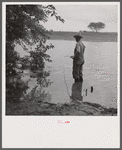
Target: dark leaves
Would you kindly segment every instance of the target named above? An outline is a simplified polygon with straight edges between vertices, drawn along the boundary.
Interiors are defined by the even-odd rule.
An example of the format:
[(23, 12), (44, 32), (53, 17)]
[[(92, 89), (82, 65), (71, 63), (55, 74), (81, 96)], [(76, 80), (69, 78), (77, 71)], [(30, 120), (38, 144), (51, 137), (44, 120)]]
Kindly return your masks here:
[[(37, 69), (44, 68), (45, 61), (47, 61), (51, 62), (50, 56), (46, 54), (46, 51), (55, 47), (51, 44), (46, 46), (46, 39), (48, 39), (48, 34), (51, 32), (47, 32), (47, 31), (42, 24), (42, 22), (44, 22), (48, 21), (48, 17), (52, 16), (56, 17), (56, 20), (58, 20), (62, 22), (64, 22), (64, 21), (61, 17), (57, 15), (56, 10), (56, 8), (52, 5), (45, 6), (39, 5), (6, 5), (6, 76), (9, 78), (11, 76), (17, 75), (18, 77), (17, 70), (17, 66), (16, 68), (18, 61), (22, 66), (26, 68), (27, 67), (32, 70)], [(25, 58), (21, 59), (18, 54), (14, 49), (15, 47), (15, 43), (21, 45), (23, 49), (29, 52), (30, 54), (29, 58)], [(8, 82), (7, 89), (8, 87), (7, 91), (11, 87), (9, 86), (10, 82), (6, 81)], [(17, 87), (18, 83), (15, 83), (15, 87)], [(34, 50), (33, 47), (34, 46), (37, 46)]]

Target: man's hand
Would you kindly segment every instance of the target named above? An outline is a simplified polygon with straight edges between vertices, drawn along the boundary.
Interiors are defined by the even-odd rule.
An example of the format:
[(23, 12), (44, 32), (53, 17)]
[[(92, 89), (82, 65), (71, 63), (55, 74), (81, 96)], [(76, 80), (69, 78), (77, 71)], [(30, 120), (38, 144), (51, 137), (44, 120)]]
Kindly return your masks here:
[(69, 57), (73, 59), (74, 57), (75, 56), (71, 56)]

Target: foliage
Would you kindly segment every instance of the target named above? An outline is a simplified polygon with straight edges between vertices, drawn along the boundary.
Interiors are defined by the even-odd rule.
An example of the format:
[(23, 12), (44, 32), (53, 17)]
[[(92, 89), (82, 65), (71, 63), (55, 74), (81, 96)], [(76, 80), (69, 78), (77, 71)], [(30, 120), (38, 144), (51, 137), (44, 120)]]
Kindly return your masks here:
[(49, 70), (47, 73), (47, 71), (43, 71), (41, 72), (40, 70), (40, 72), (36, 74), (37, 75), (32, 77), (37, 78), (37, 84), (39, 85), (35, 85), (31, 91), (27, 94), (23, 95), (23, 98), (21, 98), (27, 101), (25, 102), (40, 102), (48, 100), (47, 99), (47, 97), (49, 101), (50, 94), (44, 90), (44, 87), (47, 87), (51, 85), (52, 83), (49, 78), (48, 80), (46, 77), (48, 77), (50, 74)]
[(89, 28), (94, 31), (99, 32), (97, 31), (105, 28), (105, 24), (101, 22), (96, 23), (92, 22), (88, 25), (88, 29)]
[[(19, 89), (17, 83), (14, 82), (17, 82), (12, 80), (10, 83), (10, 77), (14, 76), (14, 75), (18, 76), (17, 67), (18, 63), (22, 64), (22, 67), (30, 67), (31, 70), (33, 70), (33, 65), (35, 65), (35, 69), (43, 68), (44, 66), (44, 61), (51, 61), (50, 56), (46, 54), (46, 51), (54, 47), (52, 44), (48, 45), (46, 45), (46, 40), (48, 37), (49, 31), (45, 29), (43, 25), (40, 23), (45, 22), (47, 22), (49, 17), (53, 16), (58, 20), (64, 23), (64, 19), (57, 15), (56, 10), (56, 8), (52, 5), (45, 6), (39, 5), (6, 5), (6, 75), (7, 79), (6, 84), (7, 91), (12, 91), (8, 93), (14, 92), (12, 94), (16, 93), (15, 90), (11, 90), (15, 87)], [(14, 50), (16, 44), (20, 44), (23, 48), (25, 50), (29, 52), (31, 56), (23, 58), (20, 58), (19, 54)], [(26, 65), (23, 64), (27, 63), (26, 64)], [(36, 46), (35, 48), (33, 47)]]
[(30, 56), (26, 56), (19, 59), (19, 64), (21, 64), (21, 67), (18, 67), (24, 70), (25, 69), (29, 69), (30, 65)]
[(15, 50), (14, 52), (14, 49), (15, 45), (11, 42), (7, 41), (6, 44), (6, 51), (7, 49), (6, 56), (6, 71), (7, 69), (6, 74), (7, 77), (14, 75), (16, 75), (16, 69), (15, 71), (16, 66), (16, 62), (19, 60), (19, 56)]
[[(45, 22), (47, 21), (49, 16), (55, 16), (57, 21), (58, 20), (64, 22), (64, 21), (61, 17), (57, 15), (56, 10), (56, 8), (52, 5), (45, 6), (39, 5), (7, 5), (6, 8), (6, 53), (7, 57), (6, 61), (7, 65), (12, 66), (11, 69), (8, 70), (8, 66), (6, 69), (7, 74), (9, 75), (9, 74), (14, 68), (18, 60), (16, 55), (17, 55), (15, 51), (14, 52), (14, 48), (12, 45), (16, 43), (20, 44), (24, 49), (24, 50), (28, 50), (28, 46), (32, 46), (31, 47), (36, 44), (36, 45), (41, 46), (40, 51), (42, 51), (42, 53), (46, 53), (45, 49), (47, 48), (43, 46), (42, 48), (41, 44), (44, 43), (45, 43), (46, 38), (48, 38), (47, 34), (49, 34), (49, 30), (48, 32), (41, 24), (41, 22)], [(11, 59), (11, 55), (13, 56), (14, 61), (12, 60)], [(43, 57), (44, 56), (40, 55), (41, 58), (39, 59), (43, 59)], [(15, 54), (9, 54), (12, 52)], [(10, 51), (11, 48), (11, 52)]]
[(26, 83), (21, 80), (20, 77), (10, 77), (12, 78), (7, 78), (6, 87), (7, 85), (6, 96), (7, 100), (15, 102), (20, 102), (18, 101), (19, 99), (22, 95), (23, 94), (25, 93), (26, 89), (28, 89), (27, 82)]
[(44, 60), (47, 61), (51, 62), (50, 56), (47, 54), (46, 55), (46, 51), (52, 48), (54, 48), (54, 46), (52, 44), (48, 45), (45, 46), (40, 40), (40, 44), (38, 45), (37, 46), (34, 51), (30, 51), (30, 57), (31, 59), (30, 64), (30, 68), (32, 71), (35, 70), (42, 68), (44, 68)]

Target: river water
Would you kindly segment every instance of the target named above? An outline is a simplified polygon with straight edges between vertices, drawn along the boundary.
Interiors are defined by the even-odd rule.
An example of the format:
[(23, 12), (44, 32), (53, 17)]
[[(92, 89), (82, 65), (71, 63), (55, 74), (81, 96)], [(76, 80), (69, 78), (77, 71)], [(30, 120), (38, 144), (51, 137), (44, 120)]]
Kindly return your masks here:
[[(116, 108), (117, 106), (117, 54), (118, 56), (117, 47), (117, 42), (83, 42), (86, 47), (85, 52), (85, 63), (83, 69), (83, 80), (84, 78), (83, 84), (77, 85), (79, 84), (74, 84), (74, 81), (72, 77), (72, 59), (68, 57), (72, 55), (73, 55), (76, 42), (75, 41), (57, 40), (49, 40), (48, 43), (52, 43), (55, 47), (54, 49), (48, 51), (47, 53), (51, 56), (52, 62), (46, 62), (45, 70), (50, 71), (50, 75), (46, 78), (52, 83), (48, 86), (43, 88), (45, 93), (48, 93), (47, 101), (51, 102), (52, 103), (67, 103), (71, 101), (70, 97), (68, 96), (72, 96), (77, 95), (77, 97), (82, 98), (83, 101), (85, 101), (93, 103), (97, 103), (107, 107), (112, 107)], [(29, 82), (29, 87), (30, 87), (27, 92), (30, 92), (33, 87), (37, 85), (38, 85), (38, 90), (40, 87), (35, 78), (32, 78)]]

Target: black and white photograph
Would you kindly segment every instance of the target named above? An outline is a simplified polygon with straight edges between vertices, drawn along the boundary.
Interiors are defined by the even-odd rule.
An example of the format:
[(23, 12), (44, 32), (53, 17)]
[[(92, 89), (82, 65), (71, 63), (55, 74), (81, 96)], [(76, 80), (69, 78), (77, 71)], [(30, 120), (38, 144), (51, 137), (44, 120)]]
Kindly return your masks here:
[(117, 61), (119, 52), (118, 49), (118, 5), (49, 5), (7, 5), (6, 6), (6, 111), (6, 115), (62, 115), (85, 116), (89, 115), (98, 116), (108, 115), (107, 116), (117, 115), (117, 84), (118, 66)]
[[(35, 117), (57, 117), (57, 125), (65, 124), (70, 125), (71, 123), (71, 117), (85, 117), (87, 120), (91, 117), (100, 117), (117, 118), (119, 115), (119, 107), (120, 103), (119, 94), (120, 79), (119, 74), (120, 70), (119, 68), (120, 62), (119, 58), (120, 54), (120, 7), (119, 2), (34, 2), (20, 3), (8, 2), (10, 3), (4, 2), (2, 8), (3, 26), (3, 43), (4, 51), (2, 56), (4, 68), (2, 74), (4, 78), (3, 87), (2, 112), (5, 117), (31, 117), (32, 119)], [(112, 142), (107, 145), (114, 148), (120, 143), (114, 144)], [(103, 145), (98, 142), (98, 147), (103, 149), (104, 145)], [(68, 146), (56, 146), (59, 148), (68, 148)], [(69, 117), (70, 119), (63, 119), (60, 117)], [(33, 146), (31, 148), (39, 148), (38, 144), (34, 147)], [(48, 148), (44, 143), (41, 147)], [(74, 146), (76, 148), (82, 148), (79, 143), (78, 147)], [(11, 148), (11, 141), (9, 146), (4, 148)], [(27, 142), (26, 144), (25, 144), (28, 149)], [(21, 148), (23, 147), (19, 146), (17, 147)], [(86, 146), (88, 149), (90, 146)], [(119, 139), (114, 139), (115, 141)]]

